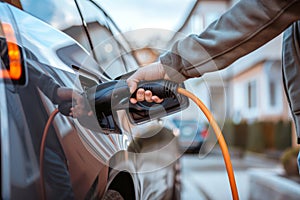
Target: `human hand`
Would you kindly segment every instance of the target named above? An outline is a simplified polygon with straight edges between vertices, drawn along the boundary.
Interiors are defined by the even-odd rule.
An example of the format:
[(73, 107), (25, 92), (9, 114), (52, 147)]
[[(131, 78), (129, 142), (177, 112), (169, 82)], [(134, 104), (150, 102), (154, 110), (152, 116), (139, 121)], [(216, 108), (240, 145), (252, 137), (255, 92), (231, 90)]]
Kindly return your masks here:
[(71, 109), (70, 116), (77, 118), (83, 116), (92, 116), (93, 112), (87, 108), (84, 97), (80, 94), (74, 91), (73, 90), (73, 95), (72, 95), (74, 103), (73, 107)]
[(71, 107), (69, 115), (75, 118), (77, 118), (83, 116), (92, 116), (93, 112), (86, 106), (84, 97), (76, 91), (72, 89), (63, 87), (61, 87), (57, 89), (57, 96), (63, 101), (72, 101), (72, 107)]
[[(129, 87), (130, 91), (130, 93), (134, 93), (137, 88), (137, 83), (143, 80), (149, 81), (152, 80), (165, 79), (169, 80), (169, 78), (167, 75), (163, 66), (160, 62), (156, 62), (151, 64), (150, 64), (139, 69), (132, 75), (127, 79), (127, 83)], [(131, 103), (135, 104), (139, 101), (144, 101), (151, 102), (160, 103), (164, 100), (162, 99), (161, 99), (157, 96), (153, 95), (151, 91), (149, 90), (145, 90), (141, 88), (137, 90), (136, 94), (136, 98), (131, 98), (130, 101)]]

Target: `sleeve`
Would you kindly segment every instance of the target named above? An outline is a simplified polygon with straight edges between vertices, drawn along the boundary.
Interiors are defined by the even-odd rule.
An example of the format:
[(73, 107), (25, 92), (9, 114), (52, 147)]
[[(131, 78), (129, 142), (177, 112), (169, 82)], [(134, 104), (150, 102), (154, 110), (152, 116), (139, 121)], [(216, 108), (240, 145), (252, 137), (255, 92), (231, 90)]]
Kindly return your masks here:
[(281, 33), (291, 24), (295, 21), (300, 19), (300, 0), (250, 0), (241, 0), (236, 4), (227, 12), (222, 15), (219, 19), (214, 22), (203, 32), (199, 35), (191, 35), (183, 39), (178, 41), (172, 46), (171, 50), (160, 57), (160, 61), (164, 66), (169, 77), (176, 77), (176, 73), (180, 72), (185, 78), (198, 77), (205, 73), (225, 68), (236, 60), (263, 45)]
[(59, 97), (57, 95), (57, 90), (60, 86), (50, 77), (42, 73), (37, 70), (33, 69), (33, 67), (29, 67), (29, 73), (30, 81), (40, 89), (54, 104), (59, 104), (61, 101)]
[(300, 144), (300, 86), (299, 88), (300, 80), (300, 51), (299, 53), (300, 47), (300, 21), (299, 21), (292, 24), (284, 33), (283, 37), (283, 41), (282, 52), (283, 50), (282, 59), (282, 70), (283, 84), (291, 112), (291, 116), (293, 117), (298, 138), (298, 144)]

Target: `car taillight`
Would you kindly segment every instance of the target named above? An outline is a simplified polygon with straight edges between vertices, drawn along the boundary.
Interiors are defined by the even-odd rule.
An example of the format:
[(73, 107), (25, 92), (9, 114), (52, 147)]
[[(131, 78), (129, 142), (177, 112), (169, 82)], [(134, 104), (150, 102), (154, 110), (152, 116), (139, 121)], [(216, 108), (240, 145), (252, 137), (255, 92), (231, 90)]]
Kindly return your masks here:
[(7, 47), (7, 51), (9, 62), (9, 69), (2, 69), (0, 72), (0, 77), (5, 78), (9, 78), (15, 80), (21, 79), (20, 78), (22, 74), (21, 59), (20, 51), (14, 34), (14, 33), (13, 29), (11, 25), (7, 23), (3, 23), (1, 24), (4, 35), (6, 39)]
[(20, 39), (18, 37), (17, 31), (15, 27), (14, 19), (12, 14), (10, 11), (8, 6), (4, 4), (1, 4), (0, 9), (0, 50), (1, 62), (0, 75), (0, 79), (8, 80), (8, 84), (9, 83), (24, 85), (26, 82), (26, 70), (25, 65), (23, 60), (23, 56)]
[(206, 138), (207, 137), (209, 132), (208, 129), (203, 129), (200, 133), (200, 134), (202, 138)]

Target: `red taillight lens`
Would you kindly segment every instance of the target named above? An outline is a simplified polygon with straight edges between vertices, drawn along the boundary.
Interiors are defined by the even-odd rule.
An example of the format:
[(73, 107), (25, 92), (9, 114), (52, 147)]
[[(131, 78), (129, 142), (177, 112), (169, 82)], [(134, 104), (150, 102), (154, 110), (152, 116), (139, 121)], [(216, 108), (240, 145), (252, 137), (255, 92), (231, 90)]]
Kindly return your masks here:
[(203, 137), (201, 138), (206, 138), (207, 137), (209, 133), (208, 129), (203, 129), (200, 133), (200, 135)]
[(17, 44), (17, 42), (14, 31), (11, 25), (7, 23), (1, 23), (3, 33), (6, 39), (7, 43), (8, 54), (9, 64), (9, 69), (1, 69), (0, 74), (0, 78), (10, 79), (17, 80), (21, 78), (22, 73), (22, 69), (21, 56), (19, 48)]

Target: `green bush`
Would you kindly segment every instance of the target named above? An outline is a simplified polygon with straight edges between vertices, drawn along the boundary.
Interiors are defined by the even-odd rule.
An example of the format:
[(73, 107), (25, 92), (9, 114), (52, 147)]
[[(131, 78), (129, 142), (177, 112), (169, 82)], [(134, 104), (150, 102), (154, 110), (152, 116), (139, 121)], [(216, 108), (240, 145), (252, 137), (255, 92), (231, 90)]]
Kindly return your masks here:
[(231, 121), (227, 120), (224, 124), (222, 131), (225, 139), (228, 146), (232, 146), (238, 148), (242, 150), (247, 150), (255, 152), (263, 152), (267, 150), (283, 150), (291, 146), (291, 122), (286, 122), (280, 121), (275, 123), (273, 122), (256, 122), (249, 124), (243, 122), (239, 124), (235, 124)]
[(222, 131), (224, 138), (228, 146), (233, 146), (234, 144), (234, 135), (235, 137), (234, 128), (234, 123), (232, 121), (228, 120), (229, 121), (225, 121)]
[(274, 144), (274, 139), (275, 123), (273, 122), (269, 122), (265, 121), (267, 122), (260, 122), (262, 126), (262, 131), (264, 143), (264, 150), (270, 149), (274, 149), (275, 145)]
[(279, 150), (284, 150), (287, 148), (291, 146), (291, 139), (292, 141), (291, 135), (292, 133), (291, 124), (290, 120), (289, 122), (287, 122), (280, 121), (275, 124), (274, 137), (274, 144), (276, 149)]
[(286, 175), (291, 176), (297, 176), (299, 175), (297, 162), (297, 158), (300, 148), (298, 147), (292, 147), (287, 149), (286, 149), (281, 157), (281, 162), (285, 171)]
[(243, 150), (247, 149), (246, 148), (248, 135), (248, 124), (245, 122), (243, 122), (234, 126), (234, 146), (239, 148)]
[(247, 150), (249, 150), (255, 152), (263, 152), (265, 148), (265, 140), (263, 132), (264, 128), (263, 129), (264, 124), (261, 122), (254, 122), (254, 123), (248, 126), (248, 131), (247, 146)]

